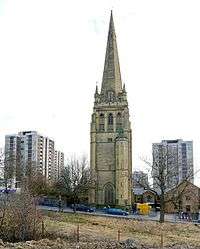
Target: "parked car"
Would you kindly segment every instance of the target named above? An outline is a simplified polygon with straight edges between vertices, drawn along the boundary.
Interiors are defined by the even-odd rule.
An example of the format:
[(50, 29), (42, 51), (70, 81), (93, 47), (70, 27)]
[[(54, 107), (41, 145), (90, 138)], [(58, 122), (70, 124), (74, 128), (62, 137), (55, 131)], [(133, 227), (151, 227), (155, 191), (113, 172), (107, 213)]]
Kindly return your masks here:
[(78, 205), (72, 205), (72, 209), (76, 209), (76, 211), (90, 212), (94, 212), (97, 210), (95, 208), (91, 207), (81, 204), (76, 204)]
[(58, 207), (58, 200), (53, 198), (44, 197), (40, 197), (42, 198), (39, 198), (38, 203), (40, 205), (52, 207)]
[(118, 208), (106, 208), (104, 209), (105, 213), (115, 215), (121, 215), (126, 216), (130, 214), (126, 211)]

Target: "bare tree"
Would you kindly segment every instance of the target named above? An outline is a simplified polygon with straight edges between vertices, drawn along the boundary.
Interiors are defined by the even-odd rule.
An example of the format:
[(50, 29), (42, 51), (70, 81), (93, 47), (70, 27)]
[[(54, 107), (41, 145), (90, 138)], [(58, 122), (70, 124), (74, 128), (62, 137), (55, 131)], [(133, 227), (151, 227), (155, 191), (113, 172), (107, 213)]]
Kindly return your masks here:
[(193, 172), (188, 172), (184, 179), (186, 183), (185, 187), (180, 189), (178, 194), (177, 196), (177, 191), (171, 192), (170, 199), (168, 194), (167, 193), (172, 189), (177, 189), (180, 183), (177, 173), (178, 171), (178, 165), (177, 168), (174, 168), (174, 163), (177, 159), (178, 158), (165, 147), (167, 146), (159, 145), (158, 151), (157, 152), (157, 156), (153, 155), (153, 163), (149, 162), (148, 160), (144, 159), (143, 160), (149, 167), (151, 170), (151, 172), (153, 180), (153, 188), (158, 194), (160, 198), (160, 222), (163, 223), (165, 219), (165, 209), (166, 203), (171, 202), (177, 203), (180, 198), (184, 193), (184, 192), (188, 182), (189, 183), (194, 176)]
[(0, 149), (0, 170), (2, 174), (4, 171), (4, 155), (3, 150)]
[(0, 151), (0, 168), (2, 175), (3, 173), (2, 185), (7, 189), (11, 186), (13, 177), (14, 177), (14, 173), (13, 164), (15, 163), (13, 158), (12, 155), (6, 154), (2, 151)]
[(2, 151), (4, 150), (0, 151), (0, 168), (2, 172), (3, 176), (3, 180), (5, 189), (8, 189), (16, 186), (17, 185), (18, 187), (18, 183), (22, 181), (24, 175), (23, 172), (23, 167), (21, 157), (21, 155), (19, 151), (15, 154), (11, 152), (4, 152)]
[(36, 161), (27, 161), (27, 163), (25, 163), (23, 159), (22, 161), (22, 156), (20, 151), (18, 151), (15, 155), (11, 152), (7, 152), (0, 151), (0, 169), (3, 173), (3, 177), (2, 181), (4, 184), (5, 189), (8, 189), (14, 186), (14, 184), (18, 187), (22, 186), (23, 184), (28, 185), (29, 185), (29, 189), (34, 192), (33, 194), (37, 193), (38, 191), (39, 195), (45, 189), (46, 185), (45, 178), (41, 173), (37, 172), (36, 167)]
[(32, 174), (33, 175), (24, 176), (22, 180), (21, 185), (22, 187), (27, 189), (32, 195), (36, 197), (37, 196), (44, 195), (48, 194), (50, 187), (49, 181), (48, 183), (46, 179), (41, 173), (39, 173), (34, 171)]
[(74, 205), (79, 201), (81, 197), (86, 196), (87, 196), (88, 192), (91, 182), (90, 171), (88, 166), (88, 162), (85, 156), (84, 156), (80, 159), (75, 158), (77, 157), (71, 157), (67, 162), (66, 166), (62, 172), (61, 176), (58, 183), (60, 190), (63, 191), (72, 197)]
[(133, 187), (135, 188), (139, 188), (150, 189), (150, 185), (148, 179), (148, 174), (142, 171), (134, 171), (133, 174)]

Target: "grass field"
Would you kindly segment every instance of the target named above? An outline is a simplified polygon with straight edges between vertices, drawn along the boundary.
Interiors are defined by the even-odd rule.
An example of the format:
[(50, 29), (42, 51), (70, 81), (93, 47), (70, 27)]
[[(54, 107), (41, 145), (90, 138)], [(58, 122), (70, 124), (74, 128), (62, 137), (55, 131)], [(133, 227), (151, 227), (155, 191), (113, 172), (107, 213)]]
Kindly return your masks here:
[(92, 241), (109, 239), (114, 240), (118, 240), (118, 232), (120, 229), (120, 240), (132, 239), (138, 242), (138, 243), (150, 246), (155, 246), (159, 247), (161, 239), (161, 234), (163, 234), (164, 244), (166, 246), (174, 245), (174, 244), (195, 246), (196, 248), (200, 248), (200, 227), (193, 224), (173, 224), (168, 222), (163, 225), (157, 222), (147, 221), (141, 221), (113, 218), (108, 218), (88, 215), (78, 214), (69, 214), (50, 212), (44, 212), (45, 218), (45, 227), (46, 231), (54, 237), (67, 238), (75, 239), (76, 237), (77, 226), (79, 226), (80, 232), (80, 241)]

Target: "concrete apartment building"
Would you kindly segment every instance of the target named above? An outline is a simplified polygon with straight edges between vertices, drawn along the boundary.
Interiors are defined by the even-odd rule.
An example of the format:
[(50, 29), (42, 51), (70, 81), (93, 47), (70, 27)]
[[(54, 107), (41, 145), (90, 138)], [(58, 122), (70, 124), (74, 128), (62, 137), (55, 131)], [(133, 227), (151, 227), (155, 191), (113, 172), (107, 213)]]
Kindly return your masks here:
[[(159, 162), (159, 161), (161, 157), (165, 157), (166, 162), (166, 169), (169, 173), (167, 179), (167, 183), (166, 185), (168, 189), (171, 189), (184, 180), (188, 180), (192, 183), (194, 182), (194, 178), (193, 157), (193, 142), (191, 141), (183, 141), (182, 139), (179, 139), (175, 140), (164, 140), (160, 143), (155, 143), (152, 145), (153, 159), (153, 165), (154, 165)], [(156, 175), (157, 173), (155, 168), (153, 168), (152, 173), (154, 189), (158, 189), (156, 182)]]
[(9, 184), (10, 186), (14, 186), (16, 182), (20, 181), (22, 177), (23, 167), (21, 163), (20, 164), (21, 158), (21, 144), (20, 137), (17, 135), (13, 135), (6, 135), (5, 140), (5, 156), (4, 173), (4, 177), (7, 179), (9, 179)]
[[(11, 135), (6, 135), (5, 140), (5, 147), (6, 167), (9, 178), (15, 179), (16, 182), (20, 182), (23, 176), (27, 175), (31, 175), (37, 172), (44, 176), (46, 180), (51, 181), (58, 179), (55, 174), (58, 166), (55, 162), (55, 144), (53, 140), (47, 137), (42, 135), (35, 131), (22, 131), (17, 134)], [(64, 155), (62, 152), (63, 163), (64, 165)]]
[(4, 164), (4, 153), (3, 148), (0, 148), (0, 179), (3, 179), (4, 175), (4, 166), (3, 168)]
[(60, 151), (55, 150), (54, 157), (55, 173), (55, 177), (58, 178), (60, 177), (62, 172), (64, 168), (64, 153)]

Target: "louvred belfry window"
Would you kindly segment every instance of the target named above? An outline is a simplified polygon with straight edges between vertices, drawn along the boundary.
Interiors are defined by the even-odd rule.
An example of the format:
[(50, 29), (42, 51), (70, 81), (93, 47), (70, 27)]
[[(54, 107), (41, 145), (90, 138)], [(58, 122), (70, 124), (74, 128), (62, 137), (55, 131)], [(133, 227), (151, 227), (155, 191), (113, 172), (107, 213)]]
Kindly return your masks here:
[(99, 119), (99, 131), (104, 131), (105, 130), (105, 126), (104, 128), (105, 124), (105, 121), (104, 114), (100, 114)]
[(111, 112), (108, 116), (108, 131), (113, 131), (113, 115)]
[(122, 128), (122, 114), (120, 113), (117, 114), (116, 123), (116, 129), (119, 130)]

